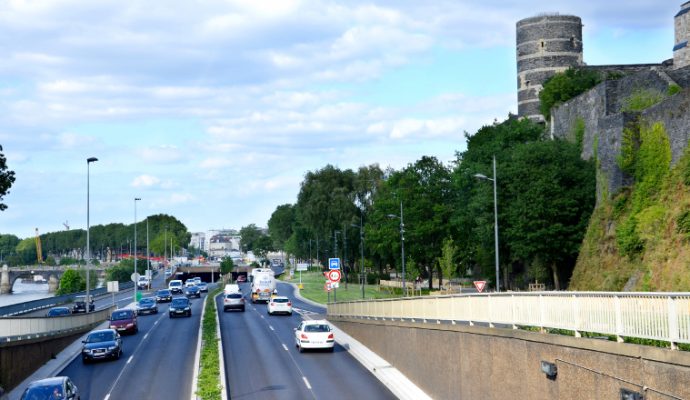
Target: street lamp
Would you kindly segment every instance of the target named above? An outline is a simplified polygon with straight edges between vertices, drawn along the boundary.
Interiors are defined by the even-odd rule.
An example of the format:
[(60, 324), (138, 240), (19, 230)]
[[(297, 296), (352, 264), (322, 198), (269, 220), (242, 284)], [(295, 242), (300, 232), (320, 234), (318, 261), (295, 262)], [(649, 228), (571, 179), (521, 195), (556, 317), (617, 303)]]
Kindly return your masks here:
[[(360, 245), (361, 255), (360, 276), (362, 299), (366, 298), (365, 297), (365, 282), (366, 278), (364, 274), (364, 257), (363, 230), (362, 215), (360, 212), (360, 222), (359, 226), (360, 232)], [(359, 227), (355, 224), (351, 224), (352, 227)]]
[[(141, 201), (141, 198), (134, 198), (134, 273), (137, 274), (137, 201)], [(137, 290), (138, 282), (134, 282), (134, 302), (138, 301), (137, 300)]]
[(98, 161), (97, 157), (91, 157), (87, 159), (87, 225), (86, 248), (86, 311), (88, 314), (90, 307), (90, 273), (89, 275), (90, 267), (90, 232), (89, 234), (90, 228), (90, 163)]
[(493, 159), (493, 178), (490, 178), (482, 174), (475, 174), (474, 177), (480, 179), (488, 180), (493, 182), (494, 208), (494, 223), (495, 245), (495, 263), (496, 285), (496, 291), (500, 293), (500, 286), (499, 263), (499, 247), (497, 209), (497, 190), (496, 167), (496, 160), (494, 154)]
[(404, 292), (403, 293), (407, 294), (406, 288), (405, 271), (405, 267), (404, 244), (404, 227), (403, 214), (403, 210), (402, 199), (400, 205), (400, 215), (388, 214), (388, 218), (398, 218), (400, 221), (401, 248), (402, 266), (402, 284)]

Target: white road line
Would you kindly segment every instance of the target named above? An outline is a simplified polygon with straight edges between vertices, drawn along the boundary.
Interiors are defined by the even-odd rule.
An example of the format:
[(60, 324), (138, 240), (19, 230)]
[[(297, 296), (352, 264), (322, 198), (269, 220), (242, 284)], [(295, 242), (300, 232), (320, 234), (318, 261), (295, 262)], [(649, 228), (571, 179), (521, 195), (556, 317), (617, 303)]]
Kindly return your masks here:
[(133, 355), (131, 355), (127, 361), (126, 364), (129, 364), (133, 359)]
[(309, 390), (312, 390), (312, 388), (310, 384), (309, 383), (309, 382), (306, 377), (302, 376), (304, 377), (302, 377), (304, 382), (305, 382), (305, 384)]
[(269, 326), (270, 330), (275, 331), (275, 330), (270, 324)]
[(288, 347), (284, 344), (282, 344), (282, 347), (287, 351), (289, 351)]
[(108, 400), (110, 397), (110, 393), (108, 393), (104, 399), (104, 400)]
[(147, 333), (146, 333), (143, 338), (143, 340), (146, 340), (149, 334)]

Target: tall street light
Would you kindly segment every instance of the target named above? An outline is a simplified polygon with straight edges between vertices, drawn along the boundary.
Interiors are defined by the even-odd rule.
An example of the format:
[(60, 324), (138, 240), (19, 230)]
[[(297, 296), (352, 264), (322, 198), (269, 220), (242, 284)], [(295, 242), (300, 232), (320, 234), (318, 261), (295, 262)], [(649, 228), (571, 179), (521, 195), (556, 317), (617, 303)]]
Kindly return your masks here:
[(496, 160), (494, 154), (493, 159), (493, 178), (490, 178), (482, 174), (475, 174), (474, 176), (475, 178), (488, 180), (493, 182), (494, 208), (494, 223), (495, 245), (495, 264), (496, 286), (496, 291), (500, 293), (500, 286), (499, 263), (499, 247), (497, 209), (497, 190), (496, 167)]
[(405, 267), (404, 244), (404, 231), (403, 208), (402, 199), (400, 205), (400, 215), (388, 214), (388, 218), (398, 218), (400, 221), (401, 248), (402, 266), (402, 280), (403, 292), (406, 296), (407, 292), (406, 288), (405, 271)]
[[(141, 198), (134, 198), (134, 271), (135, 275), (138, 271), (137, 268), (137, 201), (141, 201)], [(137, 290), (138, 282), (134, 282), (134, 302), (138, 301), (137, 300)]]
[(365, 297), (365, 282), (366, 278), (364, 274), (364, 250), (363, 237), (364, 239), (363, 232), (363, 225), (362, 221), (363, 221), (362, 215), (360, 212), (360, 222), (359, 226), (355, 224), (351, 224), (352, 228), (353, 227), (359, 227), (360, 230), (360, 246), (361, 254), (360, 277), (361, 287), (362, 299), (366, 298)]
[(91, 157), (87, 159), (87, 224), (86, 247), (86, 312), (88, 313), (90, 310), (90, 273), (89, 275), (90, 267), (90, 223), (90, 163), (98, 161), (97, 157)]

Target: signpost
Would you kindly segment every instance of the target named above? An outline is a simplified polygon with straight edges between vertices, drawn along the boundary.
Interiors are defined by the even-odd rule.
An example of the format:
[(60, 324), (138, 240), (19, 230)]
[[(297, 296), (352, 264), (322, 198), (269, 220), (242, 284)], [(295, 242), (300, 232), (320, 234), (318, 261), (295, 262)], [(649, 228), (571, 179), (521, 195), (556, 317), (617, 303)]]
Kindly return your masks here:
[(307, 271), (308, 269), (309, 264), (305, 263), (297, 263), (296, 266), (296, 270), (299, 271), (299, 275), (300, 279), (298, 287), (301, 289), (303, 288), (302, 281), (302, 277), (301, 275), (302, 271)]
[(136, 271), (132, 273), (130, 277), (132, 281), (133, 283), (134, 281), (134, 301), (136, 304), (137, 300), (137, 292), (138, 280), (140, 276), (140, 273), (139, 275)]
[(329, 269), (332, 270), (339, 270), (340, 268), (340, 258), (329, 258)]
[(113, 293), (112, 294), (112, 300), (113, 308), (115, 305), (115, 295), (119, 290), (119, 282), (117, 281), (108, 281), (107, 284), (107, 292)]
[(332, 282), (339, 282), (341, 278), (341, 275), (340, 270), (330, 270), (327, 275), (328, 275), (328, 279)]
[(478, 292), (481, 293), (485, 287), (486, 283), (486, 281), (473, 281), (474, 285)]

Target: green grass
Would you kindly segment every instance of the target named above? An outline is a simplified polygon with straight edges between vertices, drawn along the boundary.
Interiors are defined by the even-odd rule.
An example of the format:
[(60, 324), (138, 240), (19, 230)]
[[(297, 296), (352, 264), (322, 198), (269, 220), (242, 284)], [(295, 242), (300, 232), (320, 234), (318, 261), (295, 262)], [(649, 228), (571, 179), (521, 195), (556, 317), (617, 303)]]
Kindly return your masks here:
[[(325, 304), (328, 302), (328, 293), (324, 288), (326, 279), (321, 272), (310, 271), (308, 272), (302, 272), (302, 281), (303, 287), (300, 291), (301, 296), (318, 303)], [(359, 283), (349, 283), (346, 290), (344, 281), (341, 281), (340, 286), (335, 294), (332, 289), (330, 299), (331, 303), (337, 295), (337, 301), (347, 301), (362, 300), (361, 287)], [(378, 285), (365, 285), (365, 291), (364, 295), (366, 300), (384, 298), (399, 297), (401, 294), (393, 294), (385, 290), (379, 291)], [(297, 284), (300, 282), (299, 272), (295, 272), (294, 277), (290, 280), (288, 276), (282, 278), (283, 281)]]
[(202, 323), (202, 348), (200, 358), (200, 370), (198, 380), (198, 389), (196, 393), (202, 400), (221, 400), (221, 394), (220, 370), (219, 359), (219, 349), (218, 342), (220, 339), (216, 337), (216, 315), (215, 296), (222, 290), (218, 288), (207, 295), (205, 303), (205, 311)]

